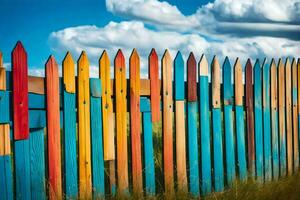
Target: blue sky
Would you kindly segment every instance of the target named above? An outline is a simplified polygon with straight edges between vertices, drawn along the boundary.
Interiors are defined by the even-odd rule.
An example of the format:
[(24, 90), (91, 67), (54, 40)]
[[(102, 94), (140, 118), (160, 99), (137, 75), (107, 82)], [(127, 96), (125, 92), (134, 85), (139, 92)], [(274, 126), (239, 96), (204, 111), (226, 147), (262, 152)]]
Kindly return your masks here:
[(132, 48), (136, 47), (142, 56), (142, 62), (145, 62), (145, 58), (152, 47), (156, 47), (160, 55), (167, 47), (174, 55), (177, 50), (181, 50), (185, 56), (192, 50), (199, 58), (202, 53), (207, 53), (209, 58), (216, 54), (220, 57), (229, 56), (232, 60), (239, 56), (243, 61), (247, 58), (279, 57), (294, 56), (300, 55), (300, 3), (295, 0), (288, 0), (283, 3), (278, 0), (266, 0), (259, 4), (257, 0), (233, 0), (229, 1), (223, 0), (200, 1), (190, 0), (161, 1), (157, 0), (78, 0), (68, 1), (58, 0), (0, 0), (0, 11), (2, 20), (0, 34), (0, 49), (4, 55), (4, 62), (9, 64), (11, 50), (18, 39), (22, 41), (29, 55), (29, 64), (33, 73), (42, 74), (44, 64), (50, 54), (54, 54), (59, 64), (67, 50), (71, 51), (75, 60), (82, 50), (86, 50), (90, 57), (91, 65), (95, 67), (103, 49), (107, 49), (111, 56), (114, 56), (118, 48), (124, 49), (125, 55), (129, 55)]

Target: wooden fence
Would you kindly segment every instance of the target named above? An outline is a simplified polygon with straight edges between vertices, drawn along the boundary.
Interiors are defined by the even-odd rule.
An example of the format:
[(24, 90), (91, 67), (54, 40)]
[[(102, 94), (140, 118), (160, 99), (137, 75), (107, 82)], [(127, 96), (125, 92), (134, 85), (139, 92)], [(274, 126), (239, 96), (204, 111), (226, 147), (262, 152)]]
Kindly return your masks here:
[[(140, 59), (137, 51), (134, 49), (129, 59), (129, 79), (126, 79), (125, 59), (120, 49), (114, 60), (114, 79), (109, 78), (111, 62), (108, 55), (104, 50), (99, 60), (99, 78), (89, 78), (89, 63), (87, 54), (83, 51), (77, 62), (77, 77), (75, 77), (75, 65), (70, 53), (67, 53), (62, 63), (63, 77), (59, 79), (58, 66), (52, 55), (45, 64), (45, 78), (28, 76), (27, 54), (19, 41), (12, 52), (12, 72), (0, 68), (0, 194), (5, 199), (45, 199), (78, 198), (84, 199), (99, 198), (114, 194), (129, 195), (133, 194), (151, 196), (163, 191), (167, 194), (173, 194), (177, 191), (189, 191), (193, 196), (205, 195), (213, 191), (219, 192), (234, 184), (236, 180), (246, 181), (252, 177), (261, 183), (275, 180), (298, 171), (299, 159), (300, 91), (300, 79), (300, 60), (273, 61), (255, 61), (254, 68), (248, 59), (244, 70), (238, 58), (233, 66), (227, 57), (221, 67), (216, 57), (212, 60), (210, 68), (204, 54), (198, 63), (191, 52), (186, 63), (179, 51), (173, 61), (167, 49), (161, 60), (161, 81), (159, 77), (159, 59), (154, 49), (150, 53), (148, 62), (149, 68), (149, 79), (140, 79)], [(184, 81), (184, 64), (187, 64), (187, 82)], [(154, 143), (154, 131), (156, 127), (156, 141), (162, 141)], [(2, 55), (0, 55), (0, 67), (2, 66)], [(160, 158), (163, 164), (160, 171)], [(161, 159), (157, 152), (162, 152)]]

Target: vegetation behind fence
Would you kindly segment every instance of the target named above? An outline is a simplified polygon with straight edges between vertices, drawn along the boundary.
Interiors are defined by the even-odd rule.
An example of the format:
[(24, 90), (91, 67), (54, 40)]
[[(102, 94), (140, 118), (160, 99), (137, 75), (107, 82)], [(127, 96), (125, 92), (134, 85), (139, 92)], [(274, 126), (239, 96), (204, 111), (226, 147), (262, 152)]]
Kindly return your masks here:
[[(45, 65), (45, 78), (28, 76), (27, 54), (19, 41), (12, 52), (11, 71), (5, 71), (2, 65), (2, 55), (0, 55), (0, 146), (0, 193), (4, 199), (44, 199), (79, 198), (83, 199), (100, 198), (110, 195), (141, 195), (152, 196), (163, 191), (169, 196), (177, 192), (188, 192), (193, 196), (207, 195), (213, 191), (220, 192), (234, 184), (238, 180), (245, 182), (249, 179), (255, 179), (260, 183), (274, 181), (298, 171), (299, 159), (300, 91), (300, 79), (300, 60), (262, 61), (256, 60), (254, 67), (248, 58), (244, 69), (238, 58), (233, 66), (227, 57), (221, 66), (215, 56), (210, 66), (204, 55), (197, 62), (192, 52), (185, 63), (179, 51), (173, 61), (167, 49), (160, 62), (154, 48), (150, 53), (148, 61), (149, 79), (140, 79), (140, 60), (138, 52), (134, 49), (129, 59), (129, 79), (126, 79), (125, 57), (120, 49), (112, 62), (104, 50), (99, 60), (99, 78), (90, 78), (88, 55), (83, 51), (77, 62), (77, 77), (75, 77), (75, 64), (69, 52), (62, 61), (63, 77), (59, 77), (58, 64), (51, 55)], [(114, 65), (114, 79), (110, 78), (110, 66)], [(154, 140), (153, 130), (163, 134)], [(157, 170), (160, 166), (160, 158), (163, 164), (161, 171)], [(159, 78), (159, 66), (163, 75)], [(158, 156), (157, 152), (162, 152), (162, 159)], [(185, 72), (188, 78), (185, 82)], [(157, 140), (162, 142), (158, 145)]]

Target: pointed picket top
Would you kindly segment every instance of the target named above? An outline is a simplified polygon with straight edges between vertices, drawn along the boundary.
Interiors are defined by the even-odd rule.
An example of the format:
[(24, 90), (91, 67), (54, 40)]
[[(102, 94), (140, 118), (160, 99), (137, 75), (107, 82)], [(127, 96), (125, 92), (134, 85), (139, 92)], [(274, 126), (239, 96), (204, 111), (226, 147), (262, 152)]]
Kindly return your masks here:
[(130, 62), (135, 62), (136, 63), (140, 61), (140, 58), (138, 53), (136, 49), (134, 48), (130, 56), (129, 61)]
[(243, 79), (242, 81), (243, 76), (242, 67), (239, 58), (237, 58), (234, 67), (234, 76), (235, 94), (235, 104), (238, 105), (243, 105)]
[(190, 102), (198, 101), (197, 100), (197, 63), (194, 55), (192, 51), (189, 55), (187, 62), (187, 79), (188, 91), (187, 89), (188, 96), (187, 100)]
[(152, 48), (148, 58), (148, 69), (150, 81), (150, 88), (151, 96), (150, 94), (151, 102), (150, 100), (151, 105), (152, 119), (153, 122), (156, 122), (160, 120), (160, 91), (159, 74), (158, 57), (156, 52), (154, 48)]
[(284, 67), (284, 65), (281, 57), (278, 62), (278, 68)]
[(176, 56), (174, 60), (174, 87), (175, 95), (174, 93), (175, 99), (176, 100), (184, 100), (185, 97), (184, 92), (185, 94), (184, 85), (184, 63), (182, 55), (180, 52), (181, 51), (178, 51)]
[(58, 66), (56, 61), (53, 55), (50, 55), (46, 63), (46, 72), (49, 68), (49, 70), (53, 70), (57, 71), (56, 70), (58, 71)]
[(26, 51), (21, 41), (18, 41), (15, 46), (12, 53), (14, 55), (19, 54), (23, 54), (27, 55)]
[(278, 67), (276, 65), (275, 59), (273, 57), (271, 60), (270, 68), (276, 67), (274, 68)]
[(168, 84), (171, 80), (172, 82), (172, 74), (171, 67), (172, 63), (171, 56), (168, 50), (165, 50), (164, 54), (162, 58), (162, 73), (163, 85), (165, 85), (165, 87), (163, 87), (164, 91), (163, 90), (164, 94), (172, 94), (172, 85)]
[(208, 76), (208, 64), (205, 54), (202, 54), (201, 58), (198, 65), (199, 69), (199, 75), (202, 76)]
[(168, 49), (166, 49), (163, 55), (162, 60), (171, 60), (171, 56)]
[(233, 89), (231, 81), (231, 65), (229, 61), (228, 57), (226, 57), (223, 64), (223, 68), (222, 72), (223, 76), (223, 80), (224, 102), (225, 105), (232, 105)]
[(248, 57), (245, 68), (246, 73), (248, 73), (252, 71), (252, 64), (250, 59)]
[(254, 65), (254, 71), (259, 70), (261, 70), (261, 67), (259, 59), (256, 59), (256, 61)]
[(68, 51), (64, 59), (63, 60), (62, 66), (63, 70), (63, 79), (65, 88), (65, 92), (66, 91), (70, 93), (75, 93), (75, 66), (71, 53)]
[(84, 71), (83, 70), (83, 68), (89, 68), (89, 61), (87, 55), (85, 51), (82, 51), (82, 52), (78, 60), (78, 64), (79, 66), (78, 70)]
[(290, 68), (291, 67), (291, 63), (289, 58), (286, 58), (285, 67), (286, 68)]

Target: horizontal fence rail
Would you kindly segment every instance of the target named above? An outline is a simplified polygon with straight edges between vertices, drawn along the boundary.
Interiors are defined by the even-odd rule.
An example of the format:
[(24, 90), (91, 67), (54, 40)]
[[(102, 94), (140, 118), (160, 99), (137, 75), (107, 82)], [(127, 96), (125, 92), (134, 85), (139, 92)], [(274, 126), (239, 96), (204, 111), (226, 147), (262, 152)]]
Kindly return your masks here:
[[(238, 58), (233, 66), (227, 57), (222, 64), (215, 56), (210, 64), (204, 55), (197, 61), (191, 52), (186, 62), (179, 51), (175, 58), (166, 50), (160, 62), (154, 48), (151, 50), (148, 61), (149, 79), (140, 79), (140, 56), (135, 48), (129, 59), (129, 66), (125, 66), (125, 57), (120, 49), (111, 63), (107, 51), (103, 52), (99, 60), (99, 78), (90, 78), (88, 55), (83, 51), (77, 62), (77, 77), (75, 77), (75, 63), (69, 51), (62, 62), (63, 77), (58, 76), (58, 65), (54, 57), (50, 56), (45, 65), (45, 78), (41, 77), (28, 76), (27, 54), (21, 42), (18, 42), (12, 52), (11, 71), (6, 71), (3, 67), (2, 53), (0, 58), (0, 192), (3, 199), (75, 199), (94, 199), (117, 195), (126, 196), (134, 195), (139, 197), (160, 194), (173, 195), (177, 192), (188, 192), (195, 197), (223, 191), (238, 181), (245, 182), (250, 179), (254, 179), (261, 183), (278, 180), (279, 178), (291, 175), (299, 170), (300, 100), (300, 59), (287, 60), (256, 61), (253, 66), (249, 58), (244, 68)], [(114, 79), (110, 78), (110, 65), (114, 66)], [(129, 68), (129, 79), (126, 79), (126, 72)], [(159, 78), (160, 67), (162, 72)]]

